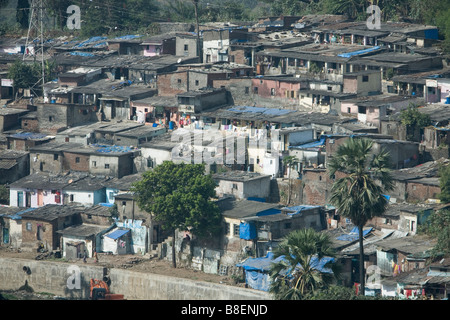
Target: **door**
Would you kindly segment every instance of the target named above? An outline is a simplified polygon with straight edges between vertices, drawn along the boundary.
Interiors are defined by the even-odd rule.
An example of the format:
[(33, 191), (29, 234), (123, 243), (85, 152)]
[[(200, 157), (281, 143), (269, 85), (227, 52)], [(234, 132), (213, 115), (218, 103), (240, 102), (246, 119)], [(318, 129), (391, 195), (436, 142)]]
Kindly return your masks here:
[(3, 228), (3, 238), (2, 240), (4, 244), (8, 244), (9, 242), (9, 229), (7, 228)]
[(37, 193), (37, 203), (39, 207), (43, 206), (43, 192), (42, 190), (38, 190)]
[(20, 207), (24, 207), (23, 194), (22, 190), (21, 192), (20, 190), (17, 194), (17, 206)]

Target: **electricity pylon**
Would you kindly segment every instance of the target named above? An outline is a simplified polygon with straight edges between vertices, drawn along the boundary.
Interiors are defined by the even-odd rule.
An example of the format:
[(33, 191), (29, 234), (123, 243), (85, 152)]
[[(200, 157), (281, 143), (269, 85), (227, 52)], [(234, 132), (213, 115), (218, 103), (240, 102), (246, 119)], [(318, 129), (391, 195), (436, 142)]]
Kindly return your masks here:
[(34, 88), (40, 84), (38, 83), (42, 83), (42, 94), (44, 90), (45, 78), (45, 69), (44, 46), (44, 16), (46, 16), (45, 7), (45, 0), (31, 0), (31, 3), (29, 19), (29, 25), (25, 47), (23, 55), (23, 61), (28, 57), (33, 57), (36, 63), (38, 58), (41, 65), (41, 78), (30, 88), (35, 94)]

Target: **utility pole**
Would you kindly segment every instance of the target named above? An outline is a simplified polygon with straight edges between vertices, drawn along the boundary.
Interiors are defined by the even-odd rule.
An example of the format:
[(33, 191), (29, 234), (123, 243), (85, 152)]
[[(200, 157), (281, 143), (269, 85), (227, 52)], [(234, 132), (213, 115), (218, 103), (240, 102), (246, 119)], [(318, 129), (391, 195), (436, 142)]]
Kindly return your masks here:
[(192, 0), (192, 1), (194, 5), (196, 22), (196, 26), (197, 42), (197, 55), (199, 58), (201, 63), (203, 61), (203, 57), (202, 50), (200, 50), (200, 32), (199, 28), (198, 9), (198, 4), (199, 0)]

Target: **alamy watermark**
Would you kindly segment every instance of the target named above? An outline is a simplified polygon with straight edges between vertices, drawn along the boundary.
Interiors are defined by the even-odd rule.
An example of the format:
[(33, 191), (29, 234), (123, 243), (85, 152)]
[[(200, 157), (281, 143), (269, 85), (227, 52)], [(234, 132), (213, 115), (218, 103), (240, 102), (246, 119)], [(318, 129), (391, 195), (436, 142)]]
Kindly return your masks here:
[(375, 29), (380, 29), (381, 27), (381, 9), (376, 5), (371, 5), (366, 9), (366, 13), (371, 14), (367, 19), (366, 22), (367, 28), (372, 30)]
[(246, 159), (248, 154), (248, 150), (258, 151), (259, 154), (269, 154), (273, 157), (278, 157), (283, 148), (283, 142), (280, 138), (280, 132), (276, 129), (271, 130), (261, 129), (251, 129), (250, 132), (233, 132), (214, 130), (196, 130), (178, 129), (171, 134), (171, 142), (176, 142), (175, 146), (171, 149), (172, 160), (190, 163), (199, 164), (203, 163), (208, 164), (224, 164), (231, 165), (235, 164), (242, 165), (246, 164)]
[(80, 29), (81, 29), (81, 11), (79, 6), (75, 5), (71, 5), (67, 8), (66, 13), (71, 14), (67, 19), (66, 24), (66, 25), (69, 30)]
[(77, 290), (81, 289), (81, 273), (80, 268), (76, 265), (70, 265), (67, 269), (67, 274), (68, 272), (69, 276), (66, 283), (69, 290), (77, 289)]

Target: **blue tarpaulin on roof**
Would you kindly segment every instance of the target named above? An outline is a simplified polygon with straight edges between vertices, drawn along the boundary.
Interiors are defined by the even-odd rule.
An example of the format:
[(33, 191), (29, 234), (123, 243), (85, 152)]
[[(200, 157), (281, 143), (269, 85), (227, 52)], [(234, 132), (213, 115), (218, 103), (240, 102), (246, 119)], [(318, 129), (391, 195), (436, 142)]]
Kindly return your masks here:
[(115, 240), (116, 239), (118, 239), (127, 233), (130, 232), (130, 229), (118, 229), (106, 235), (108, 237)]
[[(302, 211), (311, 209), (320, 207), (321, 206), (305, 205), (297, 205), (299, 206), (285, 207), (284, 209), (288, 210), (287, 215), (291, 216), (294, 215), (301, 213)], [(290, 211), (292, 212), (289, 212)]]
[(308, 143), (296, 146), (291, 146), (288, 148), (296, 149), (300, 149), (315, 148), (326, 145), (325, 144), (326, 138), (326, 136), (321, 136), (320, 140), (319, 141), (315, 141)]
[[(354, 227), (349, 234), (345, 234), (340, 236), (336, 238), (337, 240), (346, 241), (354, 241), (359, 239), (359, 234), (358, 227)], [(372, 230), (372, 228), (368, 228), (364, 230), (363, 231), (363, 237), (370, 233)]]
[(380, 47), (378, 46), (374, 46), (374, 47), (366, 49), (360, 50), (357, 51), (340, 54), (337, 55), (340, 57), (349, 58), (356, 55), (359, 55), (367, 53), (380, 49)]
[(240, 225), (239, 232), (240, 230), (240, 238), (242, 239), (249, 240), (256, 239), (257, 236), (256, 227), (254, 223), (250, 223), (242, 222)]
[[(275, 259), (273, 253), (269, 252), (266, 257), (258, 258), (249, 258), (243, 262), (235, 265), (238, 267), (242, 267), (245, 271), (245, 280), (248, 286), (252, 288), (257, 290), (268, 291), (269, 287), (271, 281), (269, 275), (270, 268), (273, 263), (276, 263), (284, 260), (284, 256), (280, 256)], [(319, 260), (317, 257), (312, 257), (310, 265), (315, 269), (323, 273), (332, 273), (332, 270), (325, 266), (329, 263), (334, 261), (334, 258), (329, 257), (325, 257)], [(299, 264), (297, 267), (302, 268)]]

